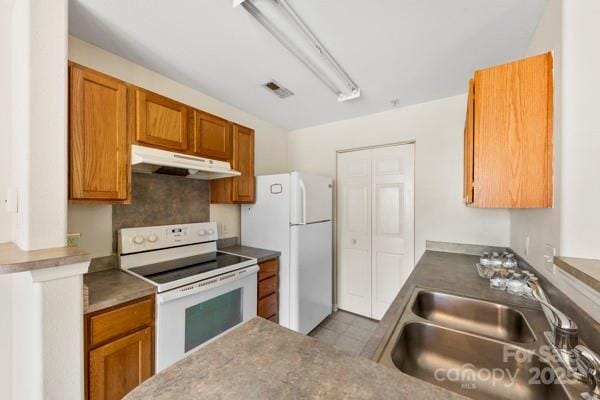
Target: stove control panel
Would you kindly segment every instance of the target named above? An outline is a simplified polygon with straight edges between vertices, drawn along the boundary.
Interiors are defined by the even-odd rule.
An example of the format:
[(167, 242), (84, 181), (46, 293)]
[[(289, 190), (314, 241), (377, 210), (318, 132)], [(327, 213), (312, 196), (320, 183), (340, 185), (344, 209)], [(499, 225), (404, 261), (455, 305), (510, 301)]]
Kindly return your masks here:
[(212, 222), (210, 223), (202, 223), (171, 225), (150, 227), (130, 228), (121, 229), (119, 232), (119, 254), (128, 254), (142, 251), (155, 250), (184, 245), (209, 242), (218, 240), (217, 224)]

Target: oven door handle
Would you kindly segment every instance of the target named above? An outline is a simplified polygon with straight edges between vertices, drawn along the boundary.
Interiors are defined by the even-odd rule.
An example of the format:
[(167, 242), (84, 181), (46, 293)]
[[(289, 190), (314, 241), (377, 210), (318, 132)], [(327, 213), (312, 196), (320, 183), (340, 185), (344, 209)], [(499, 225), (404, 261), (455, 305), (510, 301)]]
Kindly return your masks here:
[(199, 293), (233, 282), (246, 278), (259, 271), (258, 265), (253, 265), (244, 268), (198, 282), (165, 292), (157, 294), (157, 300), (158, 304), (162, 304), (184, 297)]

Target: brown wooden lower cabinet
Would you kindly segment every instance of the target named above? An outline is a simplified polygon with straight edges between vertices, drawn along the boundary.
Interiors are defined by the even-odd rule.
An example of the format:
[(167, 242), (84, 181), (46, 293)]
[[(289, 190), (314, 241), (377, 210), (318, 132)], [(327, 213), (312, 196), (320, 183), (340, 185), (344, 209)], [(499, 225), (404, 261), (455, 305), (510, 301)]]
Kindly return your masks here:
[(108, 400), (121, 399), (142, 382), (152, 376), (154, 372), (154, 296), (149, 296), (128, 303), (86, 315), (85, 319), (86, 369), (86, 388), (87, 398), (91, 400)]
[(279, 276), (278, 272), (279, 268), (279, 264), (278, 259), (272, 259), (259, 264), (260, 270), (258, 274), (258, 298), (257, 315), (263, 318), (268, 319), (274, 322), (278, 323), (278, 308), (279, 304), (278, 299)]

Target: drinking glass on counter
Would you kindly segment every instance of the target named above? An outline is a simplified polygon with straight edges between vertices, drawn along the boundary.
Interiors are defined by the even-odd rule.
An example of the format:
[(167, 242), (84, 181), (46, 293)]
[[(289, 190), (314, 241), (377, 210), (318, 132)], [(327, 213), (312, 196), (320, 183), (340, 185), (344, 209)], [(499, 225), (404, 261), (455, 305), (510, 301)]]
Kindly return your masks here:
[(506, 288), (507, 283), (507, 279), (502, 270), (503, 269), (499, 267), (495, 267), (494, 266), (492, 275), (490, 279), (490, 287), (494, 289), (501, 290), (505, 290)]

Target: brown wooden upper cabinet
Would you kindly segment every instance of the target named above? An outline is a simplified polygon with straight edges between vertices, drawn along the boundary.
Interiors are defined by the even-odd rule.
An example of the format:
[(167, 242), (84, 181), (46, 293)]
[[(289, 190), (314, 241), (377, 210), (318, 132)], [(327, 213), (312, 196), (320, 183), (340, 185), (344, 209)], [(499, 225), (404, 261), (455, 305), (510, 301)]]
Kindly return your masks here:
[(70, 123), (69, 136), (70, 151), (69, 198), (73, 200), (118, 203), (128, 203), (130, 199), (130, 158), (128, 126), (128, 86), (124, 82), (75, 64), (70, 64), (69, 95), (69, 119)]
[(213, 159), (229, 161), (234, 169), (242, 173), (240, 177), (211, 180), (211, 202), (216, 203), (253, 203), (255, 198), (254, 163), (254, 131), (223, 119), (77, 64), (69, 63), (69, 142), (70, 146), (69, 189), (69, 198), (76, 201), (125, 204), (131, 203), (131, 142), (145, 146)]
[(469, 86), (469, 91), (464, 143), (465, 147), (464, 200), (469, 206), (485, 208), (550, 208), (553, 204), (553, 146), (552, 141), (553, 119), (553, 60), (551, 52), (486, 69), (476, 71), (473, 79)]
[(231, 178), (221, 179), (211, 181), (211, 203), (235, 203), (239, 204), (244, 203), (253, 203), (255, 199), (254, 153), (254, 130), (235, 124), (233, 124), (233, 142), (232, 167), (237, 171), (241, 172), (241, 176)]
[(196, 110), (192, 110), (192, 131), (191, 135), (192, 147), (192, 152), (198, 156), (227, 161), (232, 158), (232, 124), (228, 121), (210, 114)]
[(174, 151), (185, 152), (188, 148), (188, 107), (185, 105), (160, 95), (136, 87), (135, 94), (135, 140), (138, 144), (151, 146)]

